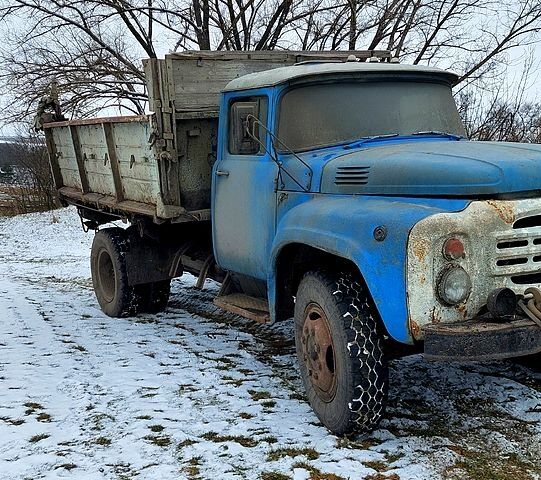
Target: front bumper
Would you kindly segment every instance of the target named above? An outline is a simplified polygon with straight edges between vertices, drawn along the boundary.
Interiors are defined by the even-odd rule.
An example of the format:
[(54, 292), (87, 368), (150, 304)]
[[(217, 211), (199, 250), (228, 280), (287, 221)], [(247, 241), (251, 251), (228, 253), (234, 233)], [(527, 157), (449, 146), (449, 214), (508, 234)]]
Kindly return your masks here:
[(423, 327), (424, 337), (424, 350), (425, 358), (429, 360), (465, 361), (496, 360), (541, 353), (541, 328), (530, 320), (526, 318), (518, 318), (511, 320), (496, 320), (484, 317), (480, 317), (471, 320), (460, 322), (430, 324)]

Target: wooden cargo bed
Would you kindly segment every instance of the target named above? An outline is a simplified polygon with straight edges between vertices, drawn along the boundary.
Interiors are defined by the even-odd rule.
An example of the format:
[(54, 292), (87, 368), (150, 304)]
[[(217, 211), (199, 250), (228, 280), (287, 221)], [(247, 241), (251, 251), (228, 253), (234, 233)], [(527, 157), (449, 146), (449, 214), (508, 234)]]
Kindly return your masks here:
[(378, 52), (298, 52), (277, 51), (273, 52), (185, 52), (166, 55), (165, 59), (152, 59), (144, 61), (144, 65), (151, 115), (101, 118), (47, 123), (43, 125), (52, 170), (57, 190), (62, 200), (85, 208), (128, 218), (138, 215), (150, 217), (157, 222), (206, 220), (210, 219), (211, 174), (217, 151), (219, 94), (229, 81), (242, 75), (310, 60), (344, 60), (352, 53), (364, 59)]

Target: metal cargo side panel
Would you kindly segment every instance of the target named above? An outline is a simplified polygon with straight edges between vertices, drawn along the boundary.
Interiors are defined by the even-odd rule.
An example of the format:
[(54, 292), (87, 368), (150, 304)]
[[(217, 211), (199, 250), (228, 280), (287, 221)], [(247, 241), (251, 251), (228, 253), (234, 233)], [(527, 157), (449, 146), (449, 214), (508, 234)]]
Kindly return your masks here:
[(62, 183), (64, 186), (73, 188), (79, 191), (82, 191), (82, 186), (70, 132), (69, 127), (60, 127), (52, 129), (52, 135), (56, 149), (56, 158), (62, 179)]
[(151, 133), (149, 123), (145, 122), (112, 123), (112, 134), (117, 154), (124, 199), (149, 204), (156, 205), (160, 194), (158, 171), (157, 163), (148, 141)]
[(81, 152), (84, 166), (88, 180), (89, 191), (106, 195), (115, 196), (115, 190), (113, 178), (111, 171), (110, 162), (104, 136), (102, 124), (78, 125), (76, 129), (81, 147)]

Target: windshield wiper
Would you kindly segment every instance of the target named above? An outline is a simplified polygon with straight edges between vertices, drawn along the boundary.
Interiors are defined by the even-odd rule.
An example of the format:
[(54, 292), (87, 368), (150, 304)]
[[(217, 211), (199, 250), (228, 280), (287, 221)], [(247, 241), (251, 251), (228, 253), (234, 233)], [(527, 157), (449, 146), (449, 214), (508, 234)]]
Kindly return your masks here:
[(354, 148), (358, 146), (364, 145), (366, 143), (371, 143), (369, 142), (390, 138), (397, 137), (400, 135), (397, 133), (393, 133), (389, 134), (385, 134), (369, 136), (361, 137), (350, 143), (344, 146), (345, 149), (349, 149)]
[(381, 139), (390, 138), (399, 136), (399, 134), (397, 133), (391, 133), (389, 134), (385, 134), (377, 135), (362, 137), (357, 141), (359, 141), (363, 142), (376, 140)]
[(420, 131), (412, 133), (411, 135), (416, 135), (421, 136), (425, 135), (442, 136), (453, 139), (458, 140), (465, 138), (461, 135), (459, 135), (447, 132), (435, 130), (428, 130), (426, 131)]
[[(405, 135), (397, 133), (391, 133), (389, 134), (385, 134), (369, 136), (362, 137), (344, 146), (345, 149), (349, 149), (358, 147), (368, 143), (374, 142), (380, 140), (388, 139)], [(435, 130), (429, 130), (425, 131), (420, 131), (412, 133), (411, 135), (420, 136), (427, 135), (438, 136), (442, 136), (450, 139), (457, 140), (464, 138), (463, 136), (447, 132)]]

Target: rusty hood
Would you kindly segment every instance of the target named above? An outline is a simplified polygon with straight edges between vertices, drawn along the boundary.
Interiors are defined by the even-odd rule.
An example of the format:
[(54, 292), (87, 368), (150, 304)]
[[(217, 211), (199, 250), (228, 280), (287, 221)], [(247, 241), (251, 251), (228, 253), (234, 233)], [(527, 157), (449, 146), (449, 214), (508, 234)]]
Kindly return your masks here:
[(404, 138), (398, 137), (364, 145), (349, 147), (327, 162), (323, 170), (321, 185), (321, 193), (416, 196), (445, 196), (475, 198), (480, 196), (491, 197), (537, 191), (541, 191), (541, 145), (499, 142), (480, 142), (464, 140)]

